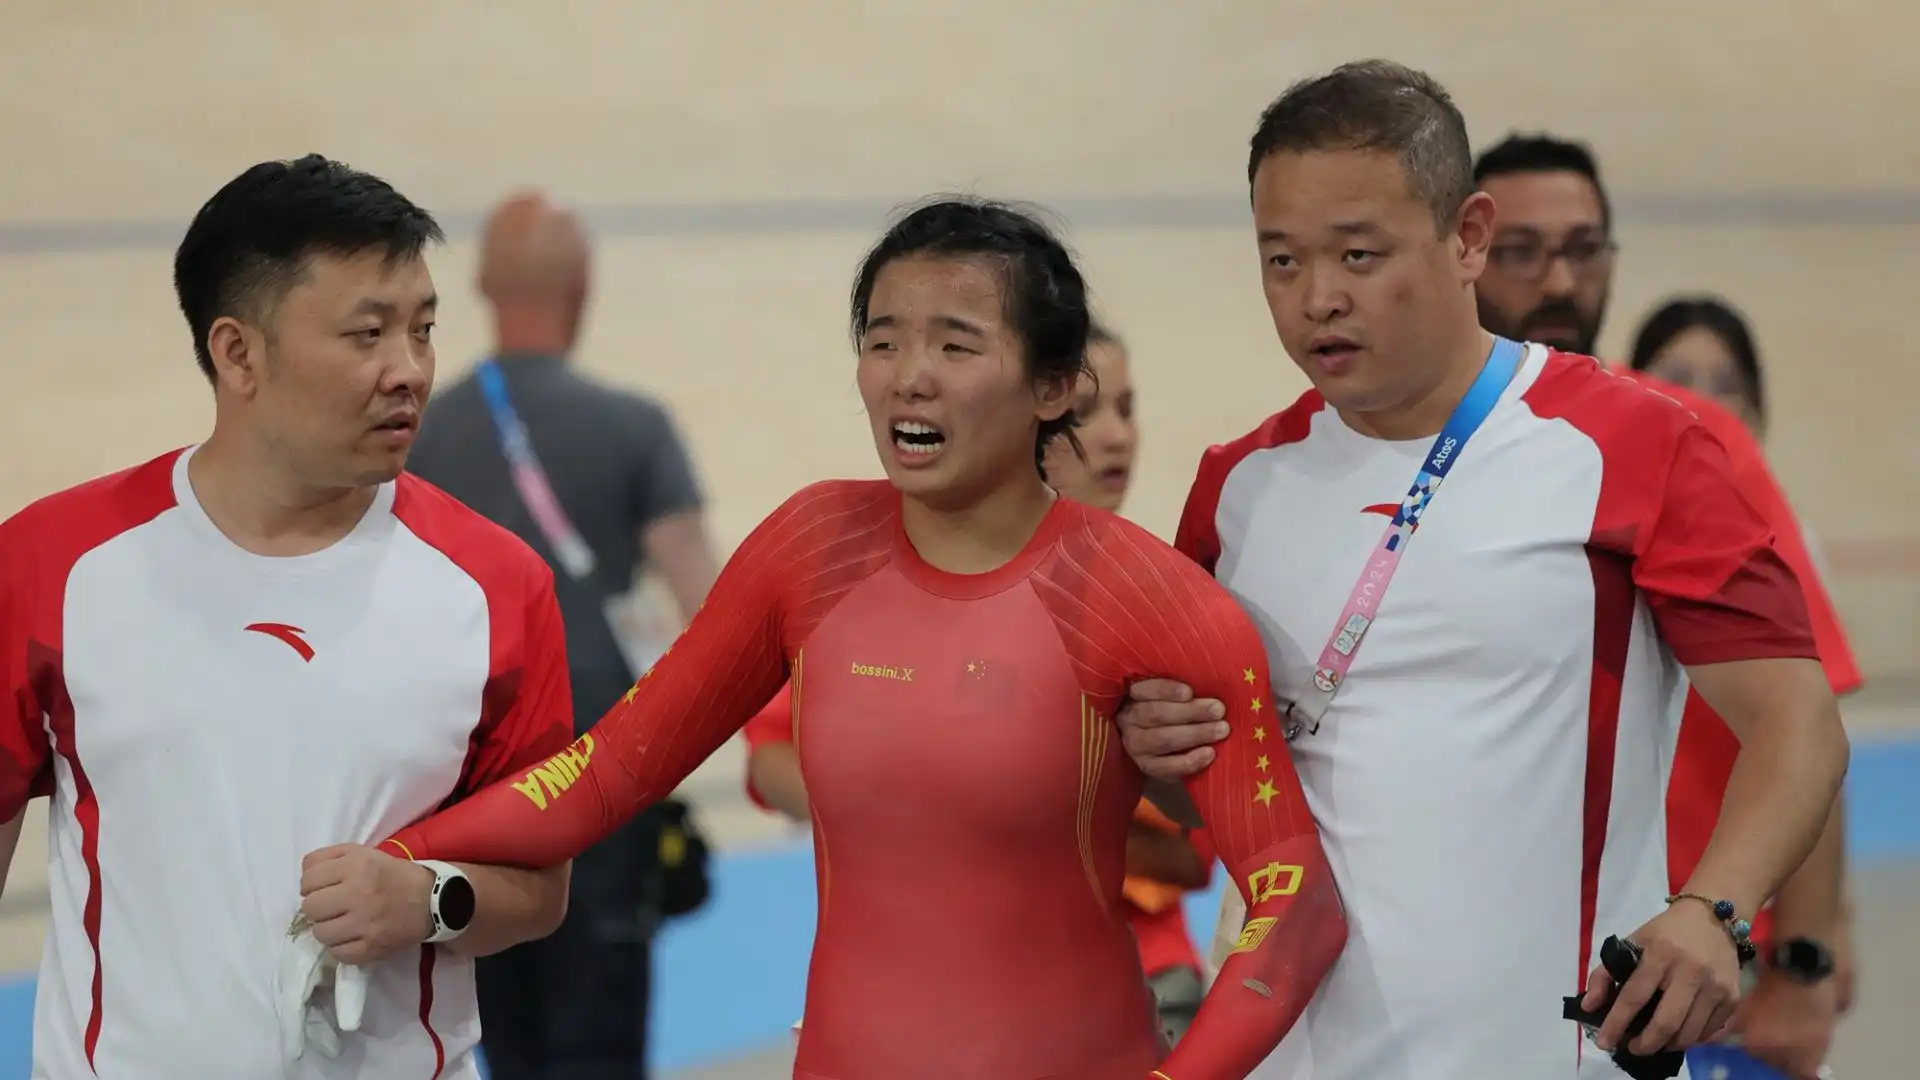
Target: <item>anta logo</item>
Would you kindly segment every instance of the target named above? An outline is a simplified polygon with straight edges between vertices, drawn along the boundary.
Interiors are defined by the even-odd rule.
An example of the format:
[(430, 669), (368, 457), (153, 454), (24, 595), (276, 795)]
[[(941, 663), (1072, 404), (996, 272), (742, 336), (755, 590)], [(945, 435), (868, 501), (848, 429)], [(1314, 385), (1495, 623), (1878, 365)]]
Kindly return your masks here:
[(912, 682), (914, 678), (914, 669), (888, 666), (878, 666), (852, 662), (851, 667), (851, 675), (903, 682)]
[(1392, 519), (1400, 509), (1399, 503), (1382, 503), (1366, 506), (1361, 509), (1362, 514), (1377, 514)]
[(247, 632), (257, 632), (274, 638), (284, 643), (294, 650), (305, 662), (310, 662), (315, 654), (315, 650), (301, 636), (306, 632), (300, 628), (286, 624), (261, 622), (249, 625), (244, 628)]

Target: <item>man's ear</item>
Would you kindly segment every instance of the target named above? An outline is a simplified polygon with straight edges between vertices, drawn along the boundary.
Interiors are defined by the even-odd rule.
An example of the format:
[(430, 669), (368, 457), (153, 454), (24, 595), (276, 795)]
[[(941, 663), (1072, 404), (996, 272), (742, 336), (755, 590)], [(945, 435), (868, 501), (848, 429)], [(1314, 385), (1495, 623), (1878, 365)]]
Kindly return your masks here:
[(1496, 207), (1492, 196), (1482, 191), (1476, 191), (1463, 202), (1455, 218), (1455, 241), (1459, 246), (1459, 262), (1463, 277), (1467, 283), (1476, 282), (1485, 270), (1496, 224)]
[(259, 330), (229, 315), (216, 320), (208, 330), (207, 347), (212, 360), (216, 384), (244, 398), (254, 394), (262, 377), (267, 353), (265, 335)]

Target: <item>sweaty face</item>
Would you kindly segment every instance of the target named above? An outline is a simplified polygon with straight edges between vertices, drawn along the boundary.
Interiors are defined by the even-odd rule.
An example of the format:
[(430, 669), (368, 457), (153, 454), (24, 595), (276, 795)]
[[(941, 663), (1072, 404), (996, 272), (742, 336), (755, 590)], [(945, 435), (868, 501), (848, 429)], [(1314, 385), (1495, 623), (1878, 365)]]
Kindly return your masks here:
[(322, 255), (312, 258), (302, 281), (286, 293), (273, 316), (264, 359), (247, 385), (249, 421), (301, 479), (317, 487), (363, 486), (392, 480), (402, 472), (432, 385), (435, 359), (432, 336), (437, 301), (431, 277), (423, 258), (390, 262), (382, 251), (347, 257)]
[(1007, 319), (1002, 278), (995, 267), (983, 260), (910, 256), (892, 260), (876, 277), (860, 342), (858, 382), (881, 459), (890, 480), (907, 496), (944, 508), (970, 505), (1003, 485), (1034, 478), (1034, 444), (1039, 423), (1062, 415), (1070, 403), (1071, 383), (1039, 384), (1027, 374), (1022, 340)]
[(1285, 350), (1329, 403), (1340, 409), (1362, 413), (1394, 408), (1425, 394), (1438, 374), (1427, 369), (1432, 345), (1423, 329), (1448, 322), (1447, 306), (1463, 303), (1463, 291), (1482, 267), (1473, 245), (1463, 243), (1459, 230), (1438, 231), (1430, 205), (1415, 196), (1397, 155), (1374, 151), (1318, 151), (1274, 154), (1258, 167), (1252, 193), (1266, 299)]
[(1072, 404), (1080, 423), (1074, 430), (1087, 457), (1082, 461), (1065, 438), (1056, 438), (1049, 446), (1045, 465), (1048, 481), (1064, 496), (1108, 511), (1117, 511), (1125, 499), (1139, 437), (1134, 414), (1134, 394), (1127, 357), (1117, 346), (1099, 345), (1089, 349), (1087, 358), (1097, 381), (1082, 377)]
[(1646, 371), (1653, 376), (1711, 398), (1731, 411), (1757, 433), (1762, 426), (1762, 421), (1732, 353), (1719, 335), (1704, 327), (1694, 326), (1678, 334), (1655, 354)]
[(1590, 181), (1576, 172), (1515, 173), (1487, 178), (1481, 186), (1495, 200), (1495, 236), (1486, 271), (1476, 286), (1482, 327), (1508, 338), (1536, 341), (1566, 351), (1590, 355), (1595, 348), (1611, 287), (1612, 248), (1598, 193)]

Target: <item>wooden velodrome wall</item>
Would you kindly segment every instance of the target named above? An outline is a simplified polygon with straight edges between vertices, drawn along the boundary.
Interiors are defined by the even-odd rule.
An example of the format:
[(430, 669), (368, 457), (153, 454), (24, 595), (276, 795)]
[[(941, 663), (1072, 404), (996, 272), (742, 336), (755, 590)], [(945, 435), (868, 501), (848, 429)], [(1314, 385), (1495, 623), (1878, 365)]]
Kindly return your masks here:
[(443, 214), (462, 235), (434, 263), (445, 296), (442, 379), (454, 378), (484, 346), (484, 326), (470, 290), (472, 216), (513, 186), (538, 183), (583, 206), (600, 230), (598, 293), (580, 362), (667, 400), (691, 438), (727, 545), (796, 486), (826, 474), (872, 475), (876, 468), (852, 390), (843, 301), (853, 265), (891, 203), (941, 189), (1039, 199), (1063, 213), (1108, 315), (1135, 344), (1147, 442), (1132, 514), (1166, 535), (1200, 449), (1277, 409), (1303, 385), (1271, 337), (1242, 215), (1244, 143), (1261, 106), (1290, 80), (1355, 56), (1384, 55), (1427, 67), (1453, 87), (1482, 145), (1514, 126), (1549, 128), (1596, 144), (1620, 205), (1621, 260), (1606, 348), (1617, 353), (1648, 304), (1671, 289), (1716, 289), (1752, 313), (1770, 369), (1777, 470), (1836, 561), (1836, 589), (1871, 672), (1920, 671), (1920, 459), (1912, 413), (1920, 388), (1910, 340), (1920, 259), (1920, 74), (1907, 49), (1920, 15), (1897, 0), (1517, 3), (1032, 0), (906, 3), (546, 0), (331, 4), (10, 0), (0, 14), (0, 462), (0, 513), (53, 489), (198, 437), (210, 414), (168, 286), (169, 249), (186, 217), (217, 185), (254, 160), (318, 150), (381, 173)]

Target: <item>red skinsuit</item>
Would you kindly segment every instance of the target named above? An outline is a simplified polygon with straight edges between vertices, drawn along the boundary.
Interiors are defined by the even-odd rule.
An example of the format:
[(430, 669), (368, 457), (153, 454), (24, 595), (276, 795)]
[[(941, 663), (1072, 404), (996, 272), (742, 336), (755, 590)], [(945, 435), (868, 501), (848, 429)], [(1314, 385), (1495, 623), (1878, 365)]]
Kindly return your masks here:
[[(884, 481), (816, 484), (787, 501), (741, 545), (681, 640), (590, 733), (541, 768), (486, 789), (400, 833), (389, 842), (414, 858), (541, 867), (572, 857), (666, 794), (745, 724), (791, 675), (800, 758), (813, 809), (820, 912), (795, 1075), (803, 1080), (1139, 1080), (1241, 1080), (1286, 1034), (1345, 942), (1339, 899), (1273, 713), (1263, 645), (1251, 621), (1203, 570), (1134, 524), (1061, 498), (1021, 554), (999, 570), (969, 577), (940, 572), (917, 557), (900, 523), (901, 496)], [(1162, 1065), (1156, 1018), (1121, 904), (1125, 835), (1143, 786), (1110, 720), (1130, 680), (1170, 676), (1227, 705), (1233, 733), (1189, 790), (1250, 909), (1248, 929), (1178, 1050)]]

